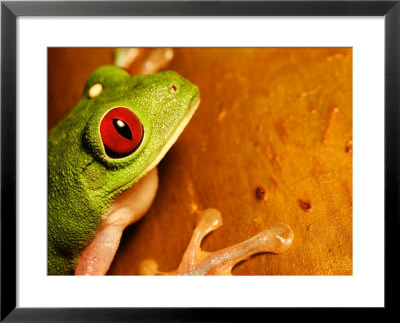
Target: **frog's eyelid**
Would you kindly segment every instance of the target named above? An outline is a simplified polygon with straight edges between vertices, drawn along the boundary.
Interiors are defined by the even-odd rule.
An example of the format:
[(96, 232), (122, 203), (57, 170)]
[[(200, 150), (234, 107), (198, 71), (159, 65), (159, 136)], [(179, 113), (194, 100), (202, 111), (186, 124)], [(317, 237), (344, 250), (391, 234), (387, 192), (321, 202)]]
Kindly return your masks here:
[(94, 83), (89, 89), (88, 94), (89, 98), (93, 98), (97, 96), (102, 92), (103, 88), (102, 84), (100, 83)]

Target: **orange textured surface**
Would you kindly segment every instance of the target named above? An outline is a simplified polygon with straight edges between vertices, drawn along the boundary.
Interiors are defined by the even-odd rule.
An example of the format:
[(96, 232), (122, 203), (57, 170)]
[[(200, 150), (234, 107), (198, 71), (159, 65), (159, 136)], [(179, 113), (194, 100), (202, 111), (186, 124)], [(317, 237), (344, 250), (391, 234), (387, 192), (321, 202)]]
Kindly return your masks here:
[[(125, 231), (119, 250), (108, 274), (136, 274), (139, 265), (144, 259), (153, 258), (158, 262), (160, 271), (173, 271), (177, 266), (190, 239), (198, 211), (210, 207), (217, 208), (222, 214), (224, 225), (208, 236), (203, 243), (203, 250), (212, 251), (243, 241), (278, 221), (291, 226), (295, 236), (292, 248), (283, 255), (259, 254), (236, 266), (232, 272), (237, 275), (352, 275), (352, 52), (351, 48), (274, 49), (175, 49), (175, 57), (170, 67), (199, 86), (202, 100), (200, 107), (183, 133), (159, 166), (160, 184), (155, 203), (145, 217)], [(77, 103), (87, 77), (94, 67), (113, 62), (110, 50), (104, 49), (50, 49), (49, 54), (49, 128)]]

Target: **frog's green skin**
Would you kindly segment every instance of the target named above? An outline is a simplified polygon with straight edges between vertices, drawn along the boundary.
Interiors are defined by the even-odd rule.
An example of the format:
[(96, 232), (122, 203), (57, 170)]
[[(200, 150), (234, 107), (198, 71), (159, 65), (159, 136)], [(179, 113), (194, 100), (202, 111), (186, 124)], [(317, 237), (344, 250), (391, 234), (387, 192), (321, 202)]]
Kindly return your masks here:
[[(169, 71), (143, 76), (132, 76), (123, 70), (113, 66), (105, 66), (94, 71), (87, 82), (83, 96), (75, 109), (49, 133), (48, 145), (48, 275), (68, 275), (73, 273), (80, 256), (85, 247), (95, 236), (103, 216), (117, 197), (144, 176), (157, 161), (160, 152), (164, 151), (178, 126), (192, 114), (199, 100), (199, 89), (175, 72)], [(100, 123), (104, 114), (116, 107), (127, 107), (137, 115), (143, 125), (144, 137), (139, 147), (129, 156), (118, 159), (112, 159), (105, 154), (100, 132)], [(88, 92), (91, 86), (96, 83), (101, 83), (104, 90), (97, 96), (89, 99)], [(174, 84), (176, 91), (170, 90)]]

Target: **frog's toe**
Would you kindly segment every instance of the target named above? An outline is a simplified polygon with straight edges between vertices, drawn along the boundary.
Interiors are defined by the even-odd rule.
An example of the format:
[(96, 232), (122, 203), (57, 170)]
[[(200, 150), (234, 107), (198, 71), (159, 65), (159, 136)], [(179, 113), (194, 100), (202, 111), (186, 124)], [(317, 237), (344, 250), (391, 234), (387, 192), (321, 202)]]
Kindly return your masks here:
[[(201, 250), (200, 246), (203, 239), (206, 235), (220, 227), (222, 224), (222, 218), (220, 212), (215, 209), (208, 209), (201, 213), (200, 218), (177, 271), (169, 274), (175, 273), (179, 275), (231, 275), (233, 267), (238, 263), (257, 253), (268, 252), (279, 254), (286, 252), (291, 246), (293, 242), (294, 235), (290, 227), (285, 224), (276, 224), (249, 239), (235, 245), (213, 252), (208, 252)], [(141, 267), (143, 273), (152, 275), (165, 274), (158, 271), (157, 264), (152, 260), (146, 260)]]

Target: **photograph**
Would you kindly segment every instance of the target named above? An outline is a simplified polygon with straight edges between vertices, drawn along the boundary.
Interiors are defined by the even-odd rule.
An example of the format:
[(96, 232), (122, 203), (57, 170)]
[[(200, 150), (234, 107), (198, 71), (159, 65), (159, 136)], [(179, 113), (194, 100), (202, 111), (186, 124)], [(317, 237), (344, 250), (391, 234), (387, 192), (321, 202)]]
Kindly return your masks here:
[(47, 47), (48, 160), (47, 275), (174, 275), (301, 276), (351, 276), (353, 272), (353, 49), (348, 47), (200, 47), (116, 48), (84, 47)]
[(26, 1), (8, 0), (1, 3), (1, 135), (2, 183), (1, 212), (1, 322), (86, 322), (238, 321), (238, 312), (252, 318), (272, 310), (335, 309), (347, 308), (397, 310), (397, 302), (391, 295), (398, 284), (396, 243), (391, 242), (399, 236), (399, 113), (400, 1), (168, 1)]

